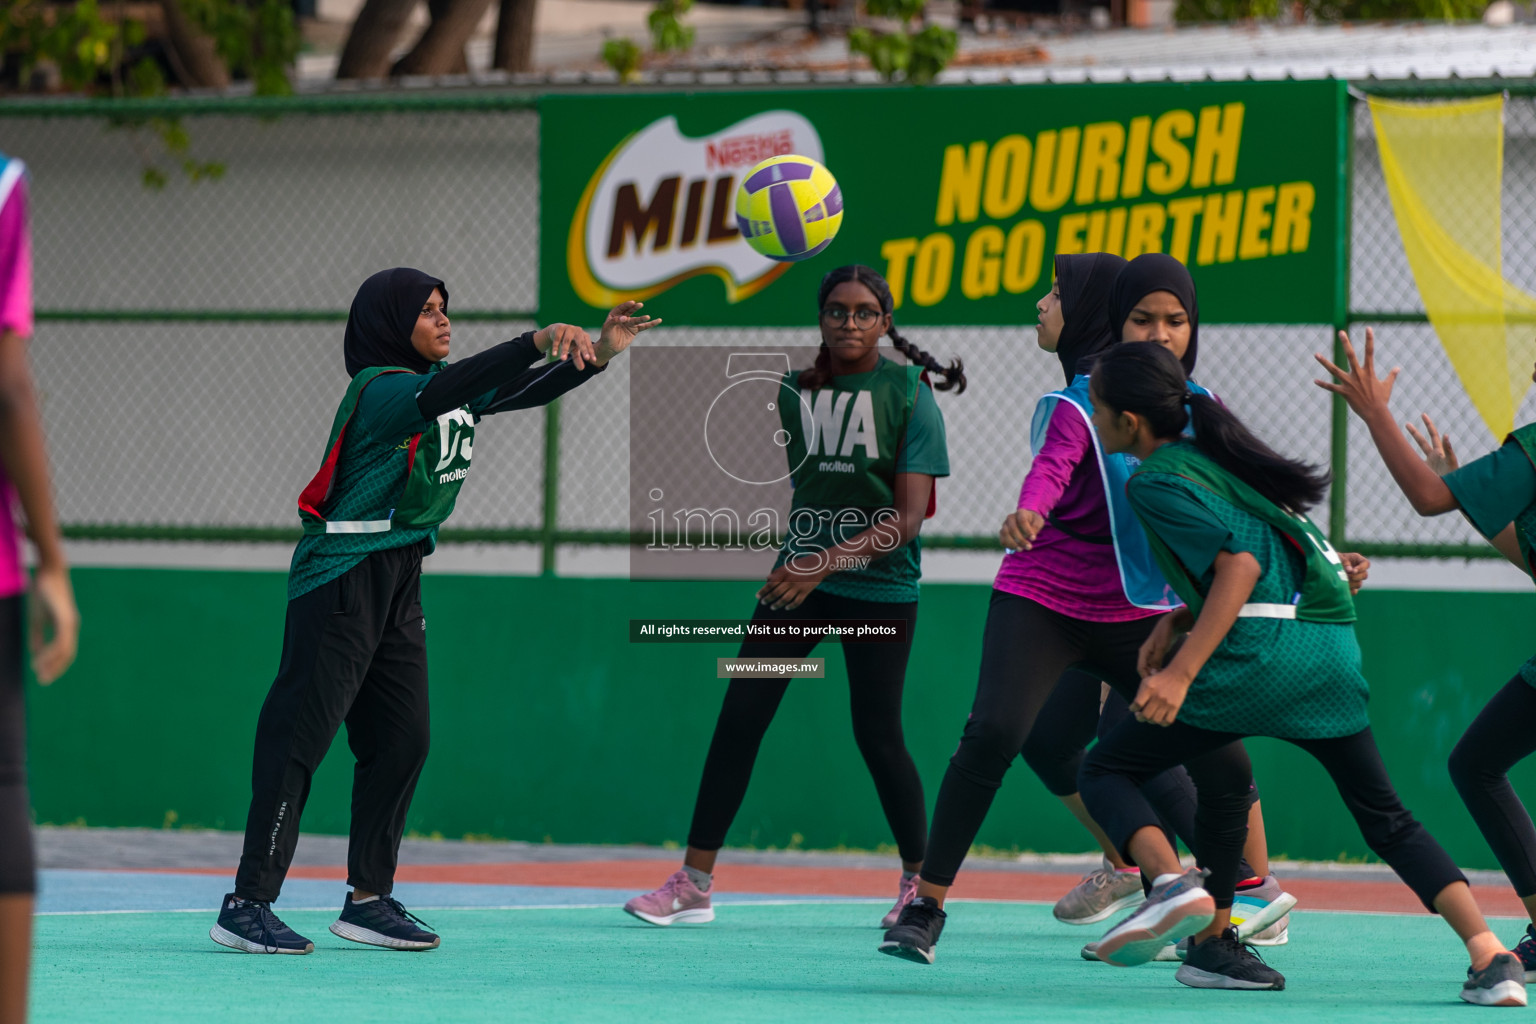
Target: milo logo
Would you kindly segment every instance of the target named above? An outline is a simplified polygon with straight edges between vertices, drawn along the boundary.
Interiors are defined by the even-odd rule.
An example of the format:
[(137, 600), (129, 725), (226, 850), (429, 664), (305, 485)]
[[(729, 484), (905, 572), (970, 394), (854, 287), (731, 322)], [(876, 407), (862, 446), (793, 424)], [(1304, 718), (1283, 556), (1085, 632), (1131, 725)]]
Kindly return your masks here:
[(596, 308), (652, 297), (691, 277), (710, 273), (723, 281), (727, 302), (736, 303), (762, 291), (790, 267), (757, 254), (742, 238), (735, 222), (735, 195), (742, 174), (753, 165), (772, 156), (794, 153), (822, 160), (820, 138), (809, 120), (791, 111), (769, 111), (697, 139), (683, 135), (673, 116), (661, 118), (627, 138), (606, 157), (586, 186), (571, 223), (567, 247), (567, 267), (574, 292)]

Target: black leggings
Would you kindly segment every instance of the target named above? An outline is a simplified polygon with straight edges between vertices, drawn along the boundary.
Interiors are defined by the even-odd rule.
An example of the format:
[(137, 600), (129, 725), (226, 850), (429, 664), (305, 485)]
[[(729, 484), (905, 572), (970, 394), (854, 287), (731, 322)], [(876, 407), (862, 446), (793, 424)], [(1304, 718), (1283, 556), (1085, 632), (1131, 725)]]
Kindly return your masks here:
[[(957, 750), (944, 777), (935, 808), (927, 858), (921, 874), (926, 882), (949, 887), (976, 837), (1006, 772), (1020, 753), (1063, 674), (1076, 664), (1089, 676), (1106, 681), (1126, 700), (1133, 699), (1140, 680), (1136, 667), (1138, 651), (1158, 619), (1154, 617), (1115, 623), (1088, 622), (1063, 615), (1025, 598), (994, 589), (988, 611), (977, 692)], [(1192, 800), (1185, 779), (1149, 779), (1148, 798), (1167, 811), (1170, 823), (1186, 843), (1193, 848)], [(1085, 705), (1088, 687), (1076, 676), (1077, 703)], [(1092, 684), (1093, 722), (1097, 722), (1097, 683)], [(1089, 720), (1079, 713), (1073, 716), (1080, 724)], [(1064, 698), (1064, 707), (1071, 703), (1071, 694)]]
[(258, 717), (252, 772), (252, 798), (234, 893), (241, 898), (269, 902), (277, 899), (298, 843), (300, 821), (314, 774), (343, 722), (354, 759), (347, 884), (365, 892), (391, 893), (407, 812), (430, 745), (425, 620), (420, 602), (421, 543), (372, 553), (342, 576), (288, 602), (281, 666)]
[[(925, 805), (920, 778), (905, 743), (901, 719), (902, 691), (917, 615), (917, 603), (870, 602), (815, 591), (796, 609), (775, 611), (759, 603), (751, 621), (812, 620), (825, 623), (835, 620), (905, 619), (907, 623), (905, 642), (850, 642), (844, 644), (854, 737), (868, 768), (903, 861), (916, 862), (924, 858), (927, 829)], [(760, 744), (790, 683), (775, 679), (735, 679), (729, 683), (706, 759), (687, 844), (699, 850), (719, 850), (744, 798)], [(741, 658), (801, 658), (816, 648), (818, 637), (798, 642), (746, 641), (738, 651)]]
[(1452, 752), (1449, 763), (1451, 777), (1467, 807), (1521, 899), (1536, 895), (1536, 827), (1506, 776), (1510, 767), (1536, 751), (1536, 690), (1518, 674), (1495, 695), (1475, 719)]
[[(1121, 721), (1130, 716), (1129, 703), (1121, 693), (1113, 688), (1101, 699), (1101, 680), (1090, 674), (1073, 668), (1062, 677), (1042, 708), (1023, 746), (1022, 757), (1051, 794), (1061, 798), (1077, 795), (1080, 769), (1090, 743), (1107, 735)], [(1180, 765), (1149, 780), (1141, 789), (1149, 804), (1156, 809), (1171, 843), (1177, 837), (1189, 846), (1193, 843), (1196, 802), (1195, 788), (1186, 770)]]
[[(1231, 907), (1243, 844), (1246, 838), (1251, 768), (1238, 734), (1205, 730), (1177, 721), (1166, 727), (1131, 720), (1123, 721), (1086, 756), (1080, 780), (1084, 804), (1119, 850), (1126, 855), (1130, 839), (1140, 828), (1158, 826), (1158, 819), (1137, 788), (1143, 780), (1176, 764), (1185, 764), (1197, 788), (1196, 843), (1201, 865), (1210, 872), (1205, 885), (1219, 908)], [(1434, 898), (1448, 885), (1466, 879), (1439, 844), (1402, 805), (1385, 770), (1370, 727), (1344, 738), (1286, 740), (1315, 757), (1329, 774), (1371, 850), (1388, 864), (1432, 912)]]
[(0, 895), (29, 894), (36, 892), (35, 862), (31, 828), (31, 815), (26, 773), (25, 714), (22, 665), (23, 599), (20, 595), (0, 599)]

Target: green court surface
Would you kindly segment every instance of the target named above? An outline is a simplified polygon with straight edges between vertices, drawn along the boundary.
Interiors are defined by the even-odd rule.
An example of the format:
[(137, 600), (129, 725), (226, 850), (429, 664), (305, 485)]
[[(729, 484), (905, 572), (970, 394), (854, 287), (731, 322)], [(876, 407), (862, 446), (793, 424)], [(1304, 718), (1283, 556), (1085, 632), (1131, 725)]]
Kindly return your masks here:
[[(184, 913), (78, 914), (39, 918), (33, 1003), (35, 1022), (111, 1021), (118, 1024), (230, 1021), (315, 1022), (665, 1021), (1012, 1022), (1184, 1022), (1196, 1018), (1261, 1021), (1265, 1024), (1457, 1020), (1494, 1012), (1462, 1004), (1456, 996), (1466, 967), (1460, 945), (1441, 921), (1430, 917), (1309, 912), (1294, 916), (1289, 946), (1266, 951), (1267, 959), (1288, 976), (1285, 992), (1239, 993), (1188, 990), (1174, 981), (1173, 963), (1123, 969), (1081, 961), (1076, 950), (1100, 929), (1062, 927), (1042, 905), (954, 902), (936, 966), (922, 966), (876, 954), (880, 906), (869, 902), (724, 907), (714, 924), (659, 929), (633, 921), (615, 907), (423, 912), (445, 939), (442, 949), (426, 953), (396, 953), (346, 943), (325, 931), (333, 915), (312, 910), (284, 917), (318, 946), (306, 957), (252, 956), (223, 950), (206, 939), (211, 915)], [(1505, 919), (1494, 926), (1510, 942), (1519, 926)]]

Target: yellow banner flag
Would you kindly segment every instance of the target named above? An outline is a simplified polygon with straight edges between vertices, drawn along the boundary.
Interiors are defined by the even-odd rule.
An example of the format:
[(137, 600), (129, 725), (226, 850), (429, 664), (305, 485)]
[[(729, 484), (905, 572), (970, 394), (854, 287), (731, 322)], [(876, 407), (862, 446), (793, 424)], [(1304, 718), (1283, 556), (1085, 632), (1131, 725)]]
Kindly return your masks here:
[(1500, 441), (1513, 427), (1514, 416), (1530, 384), (1536, 353), (1536, 299), (1505, 280), (1503, 275), (1501, 201), (1503, 153), (1503, 95), (1434, 104), (1397, 102), (1371, 97), (1370, 102), (1386, 185), (1409, 263), (1428, 316), (1450, 360), (1485, 424)]

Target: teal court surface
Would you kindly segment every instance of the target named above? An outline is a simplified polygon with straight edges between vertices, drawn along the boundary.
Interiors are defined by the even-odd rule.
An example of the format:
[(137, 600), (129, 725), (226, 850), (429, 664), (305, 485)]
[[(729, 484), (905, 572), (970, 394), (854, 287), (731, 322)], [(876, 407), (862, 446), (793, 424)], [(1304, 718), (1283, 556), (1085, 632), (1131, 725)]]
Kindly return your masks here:
[[(1073, 928), (1054, 921), (1046, 895), (1071, 887), (1081, 866), (976, 865), (974, 891), (989, 898), (955, 901), (933, 967), (878, 955), (879, 921), (892, 900), (871, 890), (894, 888), (894, 873), (877, 858), (748, 854), (734, 871), (723, 854), (713, 924), (656, 928), (622, 913), (624, 898), (662, 882), (676, 855), (662, 851), (439, 843), (425, 853), (408, 849), (396, 895), (444, 937), (441, 949), (423, 953), (392, 952), (347, 942), (326, 931), (345, 895), (344, 869), (321, 863), (298, 864), (275, 910), (317, 947), (309, 956), (260, 956), (229, 951), (207, 939), (220, 897), (229, 887), (229, 837), (218, 836), (205, 851), (184, 848), (159, 856), (150, 845), (121, 856), (98, 834), (84, 838), (108, 852), (63, 863), (122, 861), (127, 866), (44, 868), (37, 927), (32, 1018), (39, 1022), (110, 1021), (123, 1024), (222, 1021), (323, 1022), (657, 1021), (1044, 1022), (1251, 1020), (1267, 1024), (1441, 1020), (1536, 1011), (1475, 1009), (1456, 998), (1466, 965), (1460, 945), (1442, 922), (1410, 906), (1379, 870), (1295, 869), (1286, 886), (1301, 898), (1287, 945), (1262, 951), (1288, 978), (1284, 992), (1236, 993), (1191, 990), (1174, 982), (1174, 963), (1119, 969), (1081, 960), (1077, 951), (1105, 926)], [(43, 836), (43, 864), (58, 863), (63, 833)], [(1524, 926), (1512, 918), (1493, 922), (1501, 938), (1512, 944)], [(314, 836), (320, 860), (338, 852), (335, 840)], [(1355, 913), (1318, 907), (1374, 904), (1387, 909)], [(1478, 894), (1493, 903), (1493, 887), (1480, 885)]]

